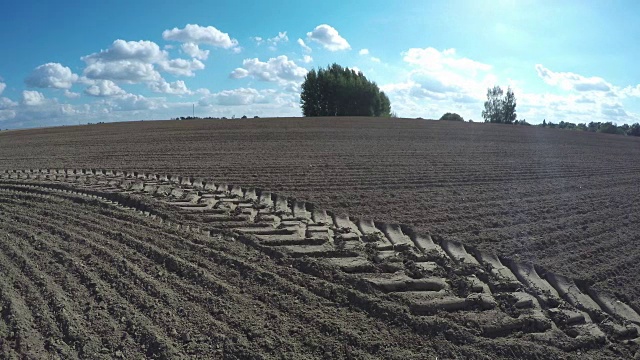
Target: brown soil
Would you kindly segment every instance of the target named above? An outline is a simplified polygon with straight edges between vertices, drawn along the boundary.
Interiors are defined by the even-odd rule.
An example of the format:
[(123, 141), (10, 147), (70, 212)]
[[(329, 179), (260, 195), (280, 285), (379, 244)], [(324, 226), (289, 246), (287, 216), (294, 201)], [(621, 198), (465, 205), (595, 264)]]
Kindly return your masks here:
[(635, 349), (621, 344), (604, 349), (589, 341), (576, 348), (568, 342), (569, 354), (562, 350), (563, 343), (554, 341), (554, 347), (548, 347), (517, 334), (515, 338), (495, 338), (483, 336), (459, 324), (476, 317), (475, 312), (456, 314), (439, 313), (432, 316), (414, 316), (406, 313), (390, 297), (357, 289), (333, 270), (309, 259), (298, 260), (288, 257), (268, 256), (256, 246), (247, 246), (247, 239), (224, 233), (211, 237), (192, 230), (176, 229), (175, 223), (153, 219), (105, 200), (69, 192), (52, 191), (45, 188), (29, 188), (3, 183), (0, 193), (0, 267), (3, 275), (0, 281), (0, 353), (4, 359), (86, 358), (99, 359), (124, 358), (201, 358), (250, 359), (289, 358), (364, 359), (368, 358), (415, 359), (433, 358), (456, 359), (512, 358), (543, 359), (578, 358), (581, 354), (597, 358), (614, 358)]
[[(409, 225), (445, 240), (454, 240), (514, 259), (533, 261), (546, 269), (584, 281), (598, 289), (608, 290), (636, 307), (640, 304), (639, 254), (633, 241), (639, 237), (638, 214), (640, 163), (632, 161), (640, 155), (640, 139), (526, 127), (399, 120), (343, 119), (144, 122), (20, 131), (0, 134), (0, 168), (5, 169), (48, 168), (106, 168), (199, 176), (225, 182), (268, 189), (290, 197), (311, 201), (324, 208), (356, 217)], [(106, 220), (117, 214), (100, 215), (100, 211), (85, 204), (79, 217), (61, 201), (22, 201), (11, 195), (3, 200), (3, 233), (14, 239), (2, 244), (4, 254), (10, 281), (3, 282), (3, 318), (14, 345), (3, 343), (4, 350), (23, 344), (18, 353), (41, 348), (82, 357), (82, 351), (68, 344), (82, 343), (90, 351), (106, 351), (104, 356), (146, 354), (184, 355), (191, 351), (182, 343), (164, 339), (186, 329), (216, 328), (188, 318), (178, 325), (161, 315), (164, 308), (190, 300), (196, 310), (206, 305), (202, 287), (210, 288), (179, 271), (181, 278), (158, 285), (157, 260), (132, 245), (137, 241), (154, 244), (172, 256), (181, 256), (188, 264), (197, 264), (215, 284), (225, 283), (243, 299), (241, 288), (256, 286), (250, 294), (276, 292), (279, 298), (289, 285), (270, 287), (242, 276), (233, 284), (234, 269), (213, 269), (192, 246), (181, 253), (174, 236), (139, 219), (125, 221), (147, 227), (114, 237), (102, 235), (92, 240), (96, 227), (124, 233), (123, 227)], [(210, 313), (202, 321), (218, 324), (224, 350), (229, 338), (238, 337), (226, 354), (285, 354), (316, 357), (324, 355), (308, 338), (330, 343), (328, 356), (427, 356), (476, 357), (487, 353), (512, 358), (519, 348), (485, 340), (467, 346), (410, 330), (348, 307), (333, 315), (335, 304), (325, 298), (295, 310), (287, 306), (286, 317), (275, 321), (261, 320), (251, 301), (264, 302), (245, 295), (249, 299), (227, 301), (237, 319), (221, 321)], [(261, 259), (250, 272), (286, 272), (282, 265), (254, 253), (250, 248), (222, 238), (215, 242), (219, 252), (228, 252), (251, 263)], [(108, 306), (95, 318), (86, 315), (85, 305), (65, 298), (76, 286), (79, 298), (95, 297), (92, 282), (103, 283), (107, 299), (115, 298), (114, 310)], [(109, 344), (123, 328), (132, 342), (121, 349), (90, 343), (91, 334), (69, 334), (68, 323), (75, 321), (72, 331), (105, 331), (96, 337)], [(328, 338), (321, 325), (303, 325), (327, 314), (339, 333), (357, 333), (347, 340)], [(270, 345), (257, 345), (239, 324), (245, 322), (250, 329), (265, 331), (266, 324), (283, 327), (271, 330)], [(304, 291), (308, 282), (323, 281), (292, 270), (285, 278)], [(284, 346), (281, 334), (298, 325), (313, 333), (292, 338), (291, 344)], [(121, 254), (123, 263), (136, 265), (118, 285), (116, 254)], [(93, 252), (90, 272), (83, 275), (80, 254)], [(152, 313), (149, 296), (164, 301), (158, 313)], [(124, 320), (117, 315), (140, 312), (140, 319)], [(32, 235), (39, 232), (51, 238), (35, 244)], [(78, 222), (66, 236), (63, 224)], [(45, 262), (51, 252), (64, 259)], [(267, 301), (267, 308), (274, 312), (281, 306)], [(84, 233), (84, 241), (65, 241)], [(33, 213), (40, 213), (43, 221), (30, 220)], [(28, 261), (45, 267), (27, 269)], [(379, 327), (385, 329), (385, 339), (377, 336)], [(140, 233), (153, 232), (158, 235), (140, 238)], [(117, 244), (127, 244), (129, 250), (118, 250)], [(52, 282), (37, 281), (38, 276), (51, 278)], [(61, 339), (64, 344), (51, 344), (50, 339)], [(21, 250), (25, 261), (15, 263)], [(597, 352), (598, 356), (612, 356), (616, 353)], [(35, 323), (41, 332), (29, 332)], [(209, 338), (206, 349), (215, 347)], [(163, 285), (165, 290), (151, 289)]]

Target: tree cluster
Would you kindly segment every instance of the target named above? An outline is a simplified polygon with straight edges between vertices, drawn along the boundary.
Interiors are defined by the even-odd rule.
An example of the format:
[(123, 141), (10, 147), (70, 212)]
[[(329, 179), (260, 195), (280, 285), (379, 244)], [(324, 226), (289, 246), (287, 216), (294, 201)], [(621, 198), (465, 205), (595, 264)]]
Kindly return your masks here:
[(640, 123), (635, 123), (631, 125), (625, 124), (619, 126), (611, 122), (595, 122), (574, 124), (570, 122), (561, 121), (558, 123), (546, 122), (546, 118), (541, 125), (538, 126), (544, 127), (573, 130), (593, 132), (615, 134), (631, 136), (640, 136)]
[(464, 118), (458, 114), (456, 113), (446, 113), (438, 120), (453, 121), (459, 121), (464, 122)]
[(387, 96), (378, 87), (375, 82), (369, 81), (361, 72), (357, 72), (352, 69), (342, 67), (334, 63), (325, 69), (321, 68), (317, 70), (313, 69), (305, 76), (301, 91), (300, 100), (303, 116), (369, 116), (388, 117), (392, 116), (390, 102)]
[(499, 86), (494, 86), (493, 88), (489, 88), (487, 92), (487, 100), (484, 104), (485, 109), (482, 113), (482, 116), (486, 122), (495, 123), (513, 124), (517, 117), (516, 110), (516, 99), (514, 94), (510, 87), (507, 90), (506, 95)]

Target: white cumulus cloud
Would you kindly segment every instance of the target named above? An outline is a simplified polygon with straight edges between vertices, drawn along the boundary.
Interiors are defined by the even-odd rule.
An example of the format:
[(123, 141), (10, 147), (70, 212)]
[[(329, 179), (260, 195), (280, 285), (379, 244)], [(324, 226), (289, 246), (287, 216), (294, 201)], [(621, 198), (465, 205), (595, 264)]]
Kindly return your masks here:
[(318, 26), (312, 31), (307, 33), (307, 37), (312, 40), (322, 45), (326, 49), (330, 51), (348, 50), (352, 49), (346, 39), (341, 36), (336, 29), (327, 24), (323, 24)]
[(8, 98), (4, 97), (0, 97), (0, 110), (4, 110), (12, 108), (17, 106), (18, 104), (19, 103), (15, 102)]
[(492, 66), (466, 58), (457, 56), (455, 49), (449, 49), (442, 51), (430, 47), (428, 48), (412, 48), (402, 53), (403, 60), (412, 67), (405, 83), (393, 84), (388, 84), (382, 87), (390, 92), (397, 91), (416, 98), (430, 98), (436, 100), (451, 99), (460, 102), (468, 102), (475, 98), (479, 100), (485, 95), (486, 88), (496, 84), (496, 77), (490, 73)]
[(243, 78), (249, 76), (250, 72), (247, 70), (243, 68), (236, 68), (230, 75), (231, 78), (238, 79)]
[(304, 55), (303, 58), (303, 62), (309, 64), (307, 63), (311, 63), (313, 60), (313, 59), (310, 55)]
[(123, 95), (127, 93), (111, 80), (96, 80), (94, 84), (88, 87), (84, 90), (85, 94), (92, 96), (101, 97), (113, 96), (118, 95)]
[(196, 59), (187, 60), (178, 58), (178, 59), (167, 60), (162, 62), (158, 63), (158, 66), (161, 71), (169, 73), (173, 75), (182, 76), (194, 76), (194, 71), (201, 70), (205, 68), (205, 66), (200, 60)]
[(152, 98), (148, 98), (141, 95), (131, 94), (123, 94), (125, 95), (120, 95), (110, 98), (106, 103), (110, 108), (111, 110), (118, 111), (128, 111), (151, 110), (156, 109), (162, 107), (161, 102), (164, 103), (164, 99)]
[(165, 80), (155, 83), (150, 83), (149, 88), (153, 91), (159, 93), (180, 95), (185, 94), (190, 94), (192, 93), (187, 87), (183, 80), (178, 80), (174, 82), (166, 82)]
[(68, 98), (77, 98), (81, 96), (81, 94), (76, 92), (73, 92), (67, 89), (65, 89), (63, 93), (64, 96)]
[(159, 48), (157, 44), (151, 41), (126, 41), (119, 39), (114, 41), (108, 49), (80, 58), (88, 64), (91, 64), (99, 62), (110, 62), (126, 60), (133, 61), (137, 61), (145, 63), (153, 63), (161, 61), (167, 58), (167, 53)]
[(610, 118), (623, 118), (628, 116), (627, 112), (624, 109), (623, 105), (620, 103), (606, 104), (608, 103), (603, 103), (601, 104), (600, 105), (600, 109), (602, 114)]
[(162, 35), (165, 40), (169, 40), (187, 43), (201, 44), (202, 43), (227, 49), (235, 47), (238, 45), (237, 40), (230, 38), (229, 33), (224, 33), (212, 26), (206, 26), (206, 27), (195, 24), (187, 24), (183, 29), (175, 28), (169, 30), (165, 30)]
[(540, 64), (536, 64), (535, 68), (539, 77), (543, 79), (547, 84), (560, 87), (565, 90), (588, 91), (596, 91), (607, 92), (611, 90), (612, 86), (603, 79), (599, 77), (587, 77), (577, 74), (569, 72), (556, 72), (552, 71)]
[(33, 91), (25, 90), (22, 93), (22, 103), (27, 106), (36, 106), (45, 104), (45, 96), (41, 93), (37, 91)]
[(252, 40), (255, 41), (258, 46), (259, 46), (266, 42), (269, 46), (269, 50), (274, 51), (278, 50), (277, 49), (278, 44), (283, 43), (285, 43), (289, 41), (289, 39), (286, 31), (282, 32), (279, 32), (276, 36), (269, 38), (264, 38), (259, 36), (251, 37)]
[(69, 89), (78, 79), (78, 75), (74, 74), (71, 69), (58, 63), (49, 63), (37, 66), (25, 80), (25, 82), (28, 86), (40, 88), (46, 88)]
[(120, 81), (128, 83), (134, 83), (155, 81), (159, 81), (161, 78), (160, 74), (155, 70), (153, 64), (136, 61), (126, 60), (119, 60), (121, 61), (107, 62), (97, 62), (89, 64), (84, 70), (84, 75), (90, 79), (102, 79), (116, 81)]
[[(209, 50), (201, 50), (196, 43), (185, 43), (182, 47), (182, 51), (192, 56), (192, 60), (180, 59), (169, 59), (168, 53), (152, 41), (132, 41), (116, 40), (110, 48), (81, 58), (88, 64), (84, 70), (84, 77), (94, 80), (98, 79), (129, 83), (156, 82), (162, 80), (158, 70), (177, 76), (194, 76), (194, 71), (204, 69), (204, 64), (199, 60), (205, 58), (209, 55)], [(84, 78), (80, 82), (86, 82)]]
[(198, 44), (190, 42), (186, 43), (183, 43), (181, 46), (182, 51), (186, 54), (194, 58), (201, 60), (205, 60), (208, 58), (210, 51), (208, 50), (203, 50), (199, 48)]
[[(83, 72), (84, 77), (80, 79), (80, 82), (92, 84), (90, 80), (110, 80), (116, 82), (134, 83), (158, 81), (161, 79), (159, 72), (155, 69), (154, 64), (166, 64), (173, 60), (168, 60), (168, 53), (160, 48), (156, 43), (149, 41), (126, 41), (118, 39), (114, 41), (108, 49), (82, 57), (81, 59), (87, 64)], [(167, 68), (172, 68), (172, 66), (167, 65)]]
[(299, 66), (293, 61), (288, 59), (287, 55), (282, 55), (275, 58), (271, 58), (264, 63), (257, 58), (243, 60), (243, 67), (235, 69), (229, 76), (236, 79), (251, 76), (259, 80), (264, 81), (284, 83), (289, 82), (298, 82), (302, 80), (308, 71), (304, 68)]
[(466, 72), (474, 75), (477, 71), (490, 71), (492, 66), (466, 58), (456, 56), (456, 49), (447, 49), (441, 52), (434, 48), (429, 47), (427, 48), (412, 48), (403, 53), (403, 60), (409, 64), (420, 67), (429, 71), (438, 71), (447, 69)]
[(277, 45), (280, 43), (288, 42), (289, 40), (288, 36), (286, 31), (284, 32), (280, 32), (274, 37), (267, 39), (267, 42), (270, 44), (269, 49), (273, 51), (277, 50)]
[(307, 46), (303, 39), (299, 38), (298, 37), (297, 43), (302, 47), (304, 51), (309, 52), (309, 53), (313, 51), (312, 50), (308, 45)]
[(268, 96), (275, 92), (272, 90), (265, 90), (259, 91), (252, 88), (238, 88), (240, 89), (224, 90), (210, 95), (203, 98), (198, 102), (200, 106), (222, 105), (225, 106), (235, 106), (257, 104), (262, 104), (270, 102)]
[(16, 112), (13, 110), (0, 110), (0, 121), (3, 121), (12, 119), (16, 117)]
[[(359, 55), (364, 56), (371, 55), (369, 50), (365, 48), (364, 48), (359, 51)], [(373, 56), (369, 56), (369, 59), (373, 62), (379, 63), (382, 61), (378, 58)]]
[[(380, 87), (390, 98), (392, 105), (392, 109), (402, 116), (419, 116), (429, 118), (438, 118), (445, 112), (455, 111), (466, 118), (478, 119), (486, 92), (487, 88), (499, 84), (497, 78), (492, 72), (492, 66), (467, 58), (458, 55), (454, 49), (447, 49), (442, 51), (430, 48), (411, 48), (401, 54), (403, 60), (407, 66), (405, 81), (385, 84)], [(372, 61), (377, 61), (371, 56)]]
[(618, 91), (621, 96), (624, 97), (628, 97), (626, 96), (633, 97), (640, 97), (640, 83), (639, 85), (633, 86), (627, 86), (623, 88)]

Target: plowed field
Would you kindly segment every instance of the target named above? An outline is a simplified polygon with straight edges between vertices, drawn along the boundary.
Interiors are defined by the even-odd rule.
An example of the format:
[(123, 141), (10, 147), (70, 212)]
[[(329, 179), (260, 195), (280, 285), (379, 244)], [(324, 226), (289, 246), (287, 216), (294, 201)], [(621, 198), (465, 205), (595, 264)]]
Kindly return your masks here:
[(525, 127), (409, 120), (342, 119), (145, 122), (0, 132), (0, 171), (8, 170), (0, 179), (0, 315), (0, 342), (5, 357), (175, 357), (242, 358), (263, 357), (390, 358), (564, 358), (568, 357), (629, 358), (637, 353), (640, 295), (639, 239), (640, 161), (640, 139)]

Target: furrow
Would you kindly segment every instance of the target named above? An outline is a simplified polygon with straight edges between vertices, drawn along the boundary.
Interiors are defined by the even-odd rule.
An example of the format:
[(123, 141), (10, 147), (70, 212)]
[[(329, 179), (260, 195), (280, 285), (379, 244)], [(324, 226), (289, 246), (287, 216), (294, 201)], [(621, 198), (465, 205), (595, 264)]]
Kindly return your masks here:
[[(3, 261), (0, 265), (3, 275), (0, 279), (0, 314), (5, 333), (2, 339), (3, 356), (10, 357), (10, 353), (20, 354), (20, 357), (26, 356), (32, 358), (39, 358), (44, 356), (43, 351), (51, 348), (47, 336), (42, 333), (47, 327), (46, 322), (33, 313), (38, 307), (43, 308), (42, 301), (34, 300), (35, 292), (24, 280), (20, 280), (20, 273), (6, 266), (11, 262), (1, 255)], [(61, 346), (53, 351), (61, 355), (67, 355), (73, 359), (74, 353), (64, 344), (60, 344)]]
[[(102, 347), (101, 343), (95, 342), (97, 338), (84, 318), (84, 311), (78, 308), (79, 304), (72, 301), (74, 294), (68, 293), (46, 273), (40, 270), (32, 258), (23, 254), (23, 252), (10, 245), (19, 243), (21, 238), (13, 236), (0, 244), (4, 254), (10, 257), (13, 261), (21, 264), (21, 275), (33, 280), (33, 284), (42, 299), (38, 299), (43, 302), (37, 307), (40, 317), (53, 323), (41, 324), (41, 329), (45, 331), (44, 335), (51, 339), (59, 338), (75, 353), (72, 357), (86, 357), (99, 352)], [(54, 325), (57, 329), (53, 329)]]
[[(273, 284), (273, 281), (268, 281), (264, 283), (266, 284), (264, 285), (269, 284)], [(309, 318), (306, 320), (309, 321), (313, 322), (313, 317)], [(272, 276), (271, 279), (274, 280), (278, 278), (276, 276)], [(305, 312), (300, 311), (303, 313)], [(97, 229), (95, 230), (100, 230), (98, 229)], [(326, 326), (325, 324), (324, 326)]]
[[(179, 353), (163, 339), (167, 335), (160, 332), (148, 317), (131, 315), (128, 304), (136, 294), (135, 288), (132, 293), (126, 292), (117, 282), (118, 274), (111, 272), (110, 268), (92, 267), (88, 265), (98, 265), (92, 262), (85, 266), (84, 261), (71, 255), (64, 247), (69, 242), (62, 242), (60, 249), (49, 244), (45, 244), (48, 251), (53, 255), (54, 259), (79, 276), (81, 282), (89, 289), (94, 288), (95, 294), (102, 301), (107, 302), (107, 309), (111, 312), (113, 317), (123, 319), (128, 334), (135, 339), (148, 356), (157, 355), (174, 356)], [(52, 226), (47, 224), (39, 227), (48, 230), (55, 235), (61, 235), (68, 239), (81, 243), (82, 239), (75, 238), (63, 228)], [(25, 215), (20, 219), (23, 224), (32, 224), (31, 216)], [(137, 303), (138, 310), (142, 316), (146, 308), (144, 303)], [(73, 252), (73, 248), (68, 249)]]
[[(74, 215), (73, 207), (66, 205), (56, 214), (45, 211), (40, 215), (48, 218), (58, 232), (64, 233), (63, 224), (87, 229), (78, 232), (90, 237), (88, 230), (105, 234), (90, 246), (104, 258), (120, 244), (128, 248), (122, 266), (132, 272), (127, 274), (149, 289), (137, 295), (141, 305), (145, 295), (160, 298), (159, 283), (144, 272), (160, 265), (189, 284), (172, 285), (175, 293), (204, 283), (222, 292), (235, 288), (247, 280), (258, 287), (279, 284), (281, 296), (308, 299), (311, 294), (328, 299), (325, 292), (312, 286), (293, 287), (276, 274), (259, 271), (256, 267), (213, 248), (211, 242), (192, 234), (233, 230), (246, 234), (232, 236), (278, 260), (283, 253), (293, 256), (292, 260), (300, 271), (322, 278), (327, 276), (316, 268), (308, 267), (310, 255), (324, 264), (342, 269), (346, 274), (342, 279), (353, 286), (385, 299), (401, 301), (416, 317), (426, 319), (443, 311), (452, 313), (444, 317), (457, 317), (480, 331), (486, 337), (508, 337), (517, 332), (531, 333), (530, 339), (548, 343), (565, 350), (604, 345), (608, 341), (618, 342), (638, 336), (638, 329), (623, 324), (639, 320), (640, 316), (627, 304), (619, 304), (606, 294), (598, 294), (567, 277), (545, 271), (527, 263), (486, 254), (445, 238), (418, 234), (408, 226), (360, 220), (345, 214), (325, 212), (307, 202), (260, 190), (212, 182), (191, 176), (171, 175), (164, 177), (146, 173), (135, 186), (123, 182), (130, 173), (102, 169), (91, 172), (91, 180), (78, 178), (75, 171), (69, 172), (49, 170), (46, 179), (54, 179), (59, 185), (70, 181), (81, 188), (92, 182), (89, 192), (104, 204), (93, 216), (99, 218), (93, 223), (90, 216)], [(137, 220), (110, 208), (110, 204), (121, 207), (131, 200), (129, 194), (144, 198), (148, 185), (158, 186), (151, 192), (157, 200), (137, 202), (136, 208), (151, 214), (156, 203), (161, 205), (165, 220), (175, 217), (189, 230), (187, 238), (174, 235), (163, 236), (163, 232), (144, 227), (117, 231), (99, 224), (113, 219), (123, 224), (132, 222), (147, 223), (147, 219)], [(604, 233), (612, 230), (607, 224), (567, 207), (552, 210), (562, 213), (564, 221), (595, 223)], [(528, 222), (528, 215), (545, 208), (553, 200), (547, 196), (541, 204), (533, 204), (506, 226), (516, 230)], [(315, 322), (299, 307), (286, 306), (280, 314), (298, 315), (290, 318)], [(225, 279), (218, 278), (210, 271), (220, 264), (230, 269)], [(104, 263), (98, 265), (103, 281), (116, 274)], [(60, 192), (47, 189), (47, 180), (23, 191)], [(621, 218), (633, 205), (626, 201), (616, 212)], [(608, 199), (592, 196), (589, 203), (606, 205)], [(123, 282), (121, 296), (128, 292), (136, 294), (136, 290)], [(151, 235), (139, 240), (135, 235), (146, 229)], [(69, 201), (69, 190), (62, 190), (64, 202)], [(540, 233), (553, 233), (553, 229), (541, 227)], [(175, 226), (172, 221), (164, 221), (162, 227)], [(27, 178), (16, 172), (12, 179)], [(260, 303), (273, 304), (266, 299), (260, 298)], [(559, 338), (559, 329), (567, 335)], [(111, 200), (102, 200), (101, 193)], [(20, 191), (20, 186), (8, 188)], [(494, 215), (506, 215), (495, 210)], [(328, 326), (320, 320), (317, 325)]]

